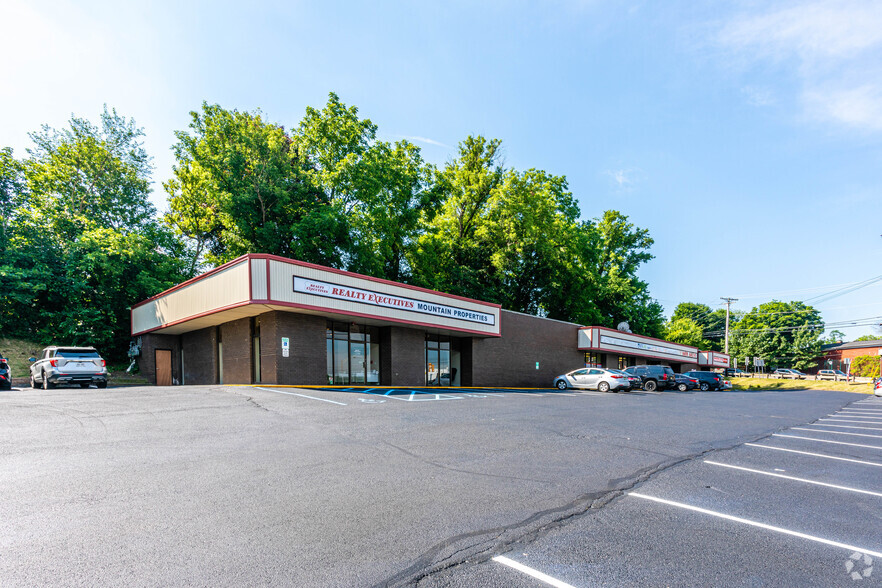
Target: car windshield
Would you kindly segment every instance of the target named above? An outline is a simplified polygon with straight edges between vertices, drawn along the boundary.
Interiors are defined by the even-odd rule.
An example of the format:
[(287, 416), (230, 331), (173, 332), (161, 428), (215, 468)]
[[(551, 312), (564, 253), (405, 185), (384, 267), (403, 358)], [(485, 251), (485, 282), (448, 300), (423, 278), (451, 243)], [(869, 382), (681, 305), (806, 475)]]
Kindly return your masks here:
[(62, 350), (60, 349), (56, 351), (55, 357), (71, 359), (100, 359), (100, 355), (96, 351), (76, 350)]

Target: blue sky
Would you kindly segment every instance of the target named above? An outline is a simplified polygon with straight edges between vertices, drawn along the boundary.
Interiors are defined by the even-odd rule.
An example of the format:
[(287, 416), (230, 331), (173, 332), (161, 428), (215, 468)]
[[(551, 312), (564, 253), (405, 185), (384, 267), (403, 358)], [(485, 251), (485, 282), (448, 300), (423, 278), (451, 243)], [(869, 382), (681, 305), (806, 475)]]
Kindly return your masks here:
[[(156, 160), (154, 204), (165, 209), (165, 194), (159, 183), (171, 174), (173, 131), (186, 128), (189, 113), (205, 100), (241, 110), (263, 109), (268, 118), (290, 127), (298, 123), (307, 106), (321, 107), (331, 90), (377, 124), (383, 139), (408, 138), (420, 146), (426, 159), (441, 166), (469, 133), (503, 139), (507, 166), (540, 169), (566, 176), (586, 218), (598, 217), (606, 209), (619, 209), (655, 237), (654, 258), (640, 273), (670, 313), (680, 300), (718, 305), (721, 295), (742, 298), (734, 307), (745, 310), (772, 298), (788, 300), (817, 296), (882, 274), (882, 3), (875, 1), (663, 1), (550, 0), (545, 2), (151, 2), (139, 3), (6, 0), (0, 7), (0, 47), (7, 59), (0, 91), (0, 144), (23, 156), (28, 133), (44, 123), (61, 127), (72, 113), (95, 119), (105, 102), (146, 128), (147, 147)], [(882, 281), (817, 305), (827, 322), (882, 322)], [(882, 330), (861, 326), (841, 328), (849, 338)]]

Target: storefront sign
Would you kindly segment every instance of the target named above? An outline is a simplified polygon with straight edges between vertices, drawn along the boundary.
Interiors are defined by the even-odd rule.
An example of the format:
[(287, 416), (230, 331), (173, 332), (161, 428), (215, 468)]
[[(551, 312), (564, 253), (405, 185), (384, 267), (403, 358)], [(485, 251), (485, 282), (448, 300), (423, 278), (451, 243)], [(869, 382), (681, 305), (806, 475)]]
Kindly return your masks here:
[(293, 290), (297, 292), (350, 301), (377, 306), (396, 309), (488, 325), (495, 326), (495, 315), (481, 312), (382, 293), (303, 278), (298, 276), (294, 276)]
[(690, 351), (653, 344), (639, 342), (605, 335), (600, 335), (600, 343), (612, 346), (630, 348), (653, 353), (657, 353), (697, 360), (698, 355), (697, 352)]

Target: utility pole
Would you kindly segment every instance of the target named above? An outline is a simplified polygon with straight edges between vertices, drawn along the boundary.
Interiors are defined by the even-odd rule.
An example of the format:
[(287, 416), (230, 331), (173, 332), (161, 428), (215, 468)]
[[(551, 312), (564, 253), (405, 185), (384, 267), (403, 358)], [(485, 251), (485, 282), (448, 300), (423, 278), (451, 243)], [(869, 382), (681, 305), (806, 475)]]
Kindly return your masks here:
[(728, 356), (729, 335), (730, 313), (730, 307), (731, 303), (736, 301), (739, 299), (722, 297), (721, 298), (726, 304), (726, 315), (725, 336), (725, 340), (724, 351)]

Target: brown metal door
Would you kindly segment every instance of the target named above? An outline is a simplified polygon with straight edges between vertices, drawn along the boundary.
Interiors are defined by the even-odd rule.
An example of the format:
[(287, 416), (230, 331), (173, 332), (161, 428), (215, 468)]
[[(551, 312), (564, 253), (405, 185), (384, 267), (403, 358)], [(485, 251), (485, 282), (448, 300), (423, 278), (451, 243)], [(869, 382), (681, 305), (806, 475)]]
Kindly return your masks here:
[(160, 386), (172, 386), (172, 354), (171, 350), (156, 349), (155, 355), (156, 384)]

